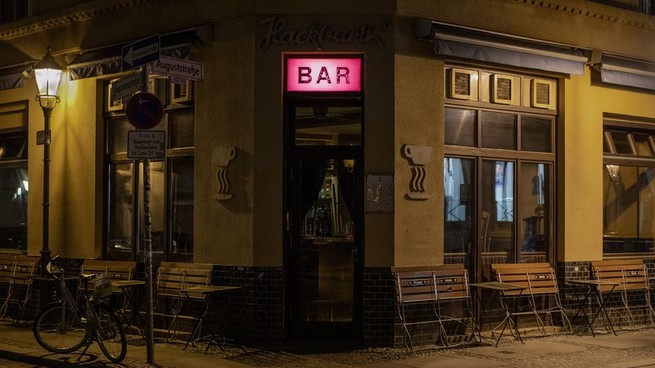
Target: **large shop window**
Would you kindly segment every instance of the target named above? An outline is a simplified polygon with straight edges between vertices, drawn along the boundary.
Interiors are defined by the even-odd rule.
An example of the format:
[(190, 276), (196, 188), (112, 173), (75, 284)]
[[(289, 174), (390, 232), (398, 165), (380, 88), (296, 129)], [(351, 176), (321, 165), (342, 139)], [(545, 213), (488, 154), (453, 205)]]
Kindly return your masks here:
[(28, 147), (27, 138), (27, 103), (0, 105), (0, 250), (17, 250), (27, 252), (27, 204), (29, 186), (27, 170)]
[[(151, 192), (152, 244), (155, 262), (163, 260), (182, 261), (193, 261), (194, 238), (193, 233), (193, 205), (194, 193), (193, 188), (194, 166), (194, 112), (191, 95), (192, 84), (186, 85), (187, 90), (181, 100), (179, 86), (158, 79), (150, 82), (151, 87), (165, 106), (164, 118), (153, 130), (165, 130), (167, 138), (167, 147), (164, 160), (152, 160), (150, 166)], [(107, 199), (107, 227), (106, 252), (108, 258), (118, 260), (141, 259), (144, 249), (144, 167), (142, 161), (135, 161), (127, 159), (127, 132), (134, 129), (127, 120), (119, 104), (113, 103), (106, 106), (107, 156), (108, 194)]]
[(553, 251), (554, 217), (555, 126), (556, 122), (556, 80), (513, 74), (501, 74), (494, 71), (453, 67), (446, 69), (446, 104), (444, 108), (444, 263), (465, 263), (474, 274), (476, 280), (491, 280), (491, 263), (534, 262), (548, 261)]
[(606, 118), (604, 125), (603, 205), (603, 250), (605, 255), (654, 253), (655, 234), (655, 123), (627, 124)]

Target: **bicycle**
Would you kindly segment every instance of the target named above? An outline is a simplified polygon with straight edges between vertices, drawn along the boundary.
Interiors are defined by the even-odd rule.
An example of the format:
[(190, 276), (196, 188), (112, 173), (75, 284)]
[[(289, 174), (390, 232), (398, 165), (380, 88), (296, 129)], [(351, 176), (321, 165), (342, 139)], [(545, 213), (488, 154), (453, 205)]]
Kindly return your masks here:
[[(84, 274), (80, 275), (83, 287), (82, 298), (78, 303), (66, 286), (63, 268), (59, 268), (58, 272), (52, 272), (53, 262), (59, 257), (53, 257), (46, 267), (48, 274), (59, 281), (59, 300), (45, 305), (34, 320), (33, 333), (38, 343), (47, 350), (56, 353), (70, 353), (84, 347), (78, 361), (95, 340), (103, 353), (112, 363), (120, 363), (126, 356), (127, 345), (125, 335), (120, 322), (113, 309), (107, 302), (112, 292), (110, 279), (101, 274)], [(90, 280), (95, 279), (92, 295), (87, 292)]]

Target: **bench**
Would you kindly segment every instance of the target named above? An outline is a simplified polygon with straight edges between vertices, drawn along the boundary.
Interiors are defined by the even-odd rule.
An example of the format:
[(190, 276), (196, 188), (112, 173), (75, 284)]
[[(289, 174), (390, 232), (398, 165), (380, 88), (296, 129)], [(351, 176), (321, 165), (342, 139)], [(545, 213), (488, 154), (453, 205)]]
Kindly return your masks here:
[(2, 305), (0, 308), (0, 318), (6, 317), (11, 303), (16, 304), (18, 308), (18, 313), (15, 321), (18, 322), (21, 320), (27, 303), (31, 297), (32, 287), (34, 277), (38, 275), (39, 257), (31, 256), (4, 254), (0, 256), (0, 284), (4, 285), (7, 291)]
[(179, 319), (190, 319), (195, 321), (195, 317), (190, 313), (187, 314), (183, 312), (184, 301), (189, 299), (193, 300), (204, 301), (206, 294), (199, 292), (191, 292), (183, 293), (182, 290), (188, 289), (194, 287), (202, 287), (210, 285), (213, 265), (200, 263), (166, 262), (162, 262), (157, 271), (155, 290), (155, 315), (172, 320), (167, 325), (167, 336), (170, 338), (176, 337), (178, 330), (178, 325), (177, 323)]
[[(444, 346), (449, 346), (447, 328), (447, 324), (454, 322), (465, 329), (469, 327), (473, 338), (477, 327), (472, 313), (468, 274), (462, 263), (445, 265), (418, 267), (395, 267), (391, 269), (394, 279), (398, 315), (404, 331), (404, 342), (407, 350), (413, 350), (413, 334), (409, 326), (425, 324), (432, 324), (436, 325), (437, 340)], [(408, 313), (408, 305), (419, 303), (431, 310), (421, 310), (417, 313)], [(461, 315), (454, 315), (446, 311), (447, 303), (460, 302), (460, 308), (452, 308), (453, 312), (457, 311)]]
[[(559, 288), (556, 275), (554, 270), (550, 264), (545, 262), (538, 263), (514, 263), (492, 264), (492, 269), (496, 277), (496, 280), (503, 283), (508, 283), (522, 287), (525, 289), (505, 292), (505, 297), (519, 299), (514, 302), (518, 302), (522, 299), (527, 299), (528, 303), (528, 308), (517, 309), (512, 312), (512, 316), (530, 315), (534, 315), (539, 331), (546, 336), (546, 327), (542, 315), (546, 316), (550, 315), (551, 323), (553, 314), (559, 313), (562, 323), (568, 332), (572, 332), (572, 325), (562, 305), (559, 292)], [(538, 298), (542, 301), (537, 302)]]
[[(642, 259), (622, 259), (620, 260), (600, 260), (591, 262), (591, 269), (592, 275), (596, 280), (608, 282), (607, 284), (599, 285), (598, 290), (601, 297), (605, 294), (609, 294), (614, 286), (614, 291), (620, 291), (623, 307), (627, 314), (626, 318), (630, 326), (634, 328), (635, 319), (632, 310), (638, 308), (645, 309), (648, 314), (651, 325), (655, 324), (654, 319), (655, 311), (651, 305), (650, 296), (650, 286), (647, 267)], [(635, 298), (630, 294), (642, 294), (643, 298)], [(635, 305), (639, 300), (643, 300), (643, 302)]]

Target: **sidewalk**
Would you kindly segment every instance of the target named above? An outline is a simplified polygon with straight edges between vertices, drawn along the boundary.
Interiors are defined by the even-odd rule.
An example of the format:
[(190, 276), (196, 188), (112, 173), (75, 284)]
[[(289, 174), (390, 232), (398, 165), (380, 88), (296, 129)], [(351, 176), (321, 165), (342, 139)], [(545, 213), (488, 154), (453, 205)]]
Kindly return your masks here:
[[(206, 355), (203, 346), (190, 347), (184, 351), (184, 343), (169, 343), (156, 341), (154, 351), (154, 366), (165, 368), (205, 367), (218, 368), (277, 367), (292, 368), (335, 368), (350, 367), (373, 368), (422, 368), (445, 367), (451, 368), (524, 367), (544, 368), (561, 367), (627, 368), (644, 367), (655, 367), (655, 328), (636, 331), (619, 331), (618, 336), (610, 335), (585, 336), (577, 335), (563, 335), (548, 337), (528, 337), (523, 344), (510, 338), (502, 341), (498, 348), (486, 345), (472, 346), (461, 348), (425, 348), (410, 353), (403, 349), (375, 348), (338, 353), (312, 354), (300, 355), (282, 351), (267, 351), (250, 348), (243, 349), (228, 347), (221, 349), (213, 346)], [(142, 340), (134, 340), (129, 343), (127, 357), (121, 365), (109, 363), (94, 344), (78, 362), (79, 354), (53, 354), (46, 351), (37, 344), (32, 334), (31, 326), (22, 325), (18, 327), (4, 321), (0, 321), (0, 357), (48, 367), (148, 367), (146, 347)]]

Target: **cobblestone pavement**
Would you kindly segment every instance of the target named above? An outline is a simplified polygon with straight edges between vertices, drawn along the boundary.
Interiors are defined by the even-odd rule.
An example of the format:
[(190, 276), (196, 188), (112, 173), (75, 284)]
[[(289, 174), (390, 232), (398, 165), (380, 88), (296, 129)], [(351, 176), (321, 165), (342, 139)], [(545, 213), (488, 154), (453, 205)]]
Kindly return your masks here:
[(452, 348), (425, 348), (410, 353), (404, 349), (374, 348), (337, 353), (313, 354), (297, 354), (256, 350), (245, 353), (238, 351), (229, 352), (225, 351), (215, 353), (228, 360), (255, 367), (305, 368), (316, 367), (334, 368), (349, 367), (442, 367), (527, 367), (531, 368), (574, 367), (655, 367), (655, 330), (649, 330), (620, 332), (619, 336), (603, 335), (597, 337), (569, 335), (529, 338), (525, 344), (510, 339), (503, 342), (496, 348), (487, 345)]
[[(342, 352), (297, 354), (287, 351), (274, 351), (251, 348), (227, 347), (211, 347), (206, 355), (204, 346), (184, 348), (184, 344), (178, 343), (157, 342), (155, 346), (155, 366), (162, 368), (177, 367), (210, 368), (246, 368), (251, 367), (274, 368), (338, 368), (347, 367), (370, 368), (426, 368), (441, 367), (456, 368), (519, 367), (536, 368), (569, 367), (620, 368), (655, 367), (655, 328), (636, 331), (620, 331), (618, 336), (610, 335), (585, 336), (577, 335), (559, 335), (547, 337), (532, 337), (525, 339), (525, 344), (515, 341), (511, 336), (503, 340), (496, 349), (488, 344), (469, 345), (457, 348), (442, 348), (430, 347), (410, 352), (404, 349), (372, 348)], [(58, 355), (45, 352), (34, 340), (30, 330), (8, 329), (0, 332), (0, 353), (1, 357), (47, 367), (153, 367), (146, 362), (143, 343), (131, 343), (128, 348), (128, 358), (120, 365), (108, 363), (94, 345), (79, 361), (79, 353)]]

